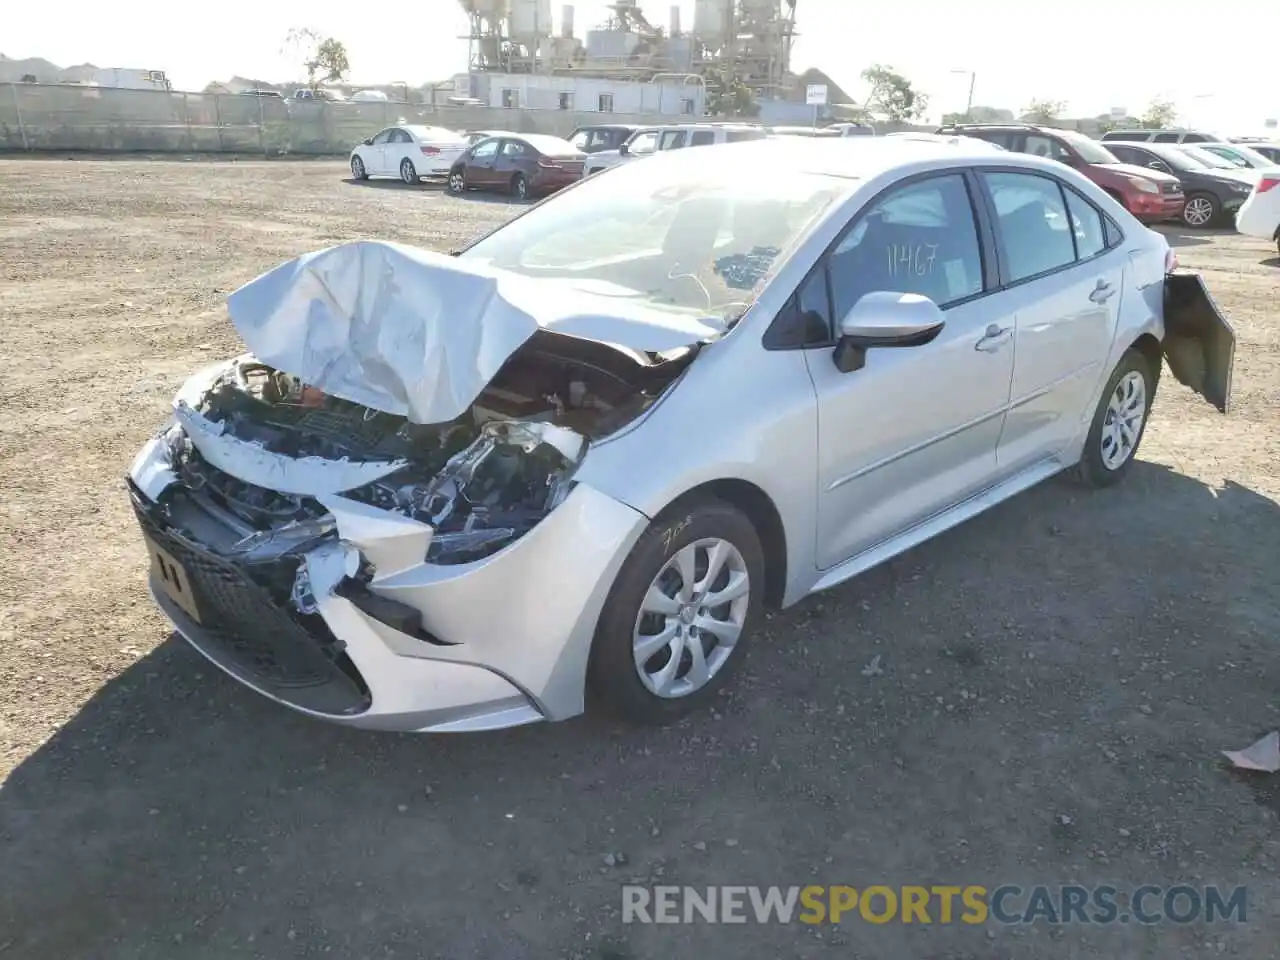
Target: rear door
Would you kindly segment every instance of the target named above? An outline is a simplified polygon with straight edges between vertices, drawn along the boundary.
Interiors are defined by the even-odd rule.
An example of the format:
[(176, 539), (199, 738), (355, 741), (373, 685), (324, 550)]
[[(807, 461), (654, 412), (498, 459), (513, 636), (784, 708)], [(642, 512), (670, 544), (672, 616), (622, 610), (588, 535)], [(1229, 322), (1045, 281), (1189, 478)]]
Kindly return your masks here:
[(1001, 469), (1015, 471), (1056, 454), (1078, 434), (1081, 420), (1092, 408), (1117, 326), (1125, 264), (1118, 232), (1107, 233), (1104, 214), (1078, 193), (1052, 176), (1019, 168), (987, 169), (980, 173), (996, 234), (1001, 283), (1009, 310), (1015, 314), (1017, 350), (1009, 406), (997, 452)]

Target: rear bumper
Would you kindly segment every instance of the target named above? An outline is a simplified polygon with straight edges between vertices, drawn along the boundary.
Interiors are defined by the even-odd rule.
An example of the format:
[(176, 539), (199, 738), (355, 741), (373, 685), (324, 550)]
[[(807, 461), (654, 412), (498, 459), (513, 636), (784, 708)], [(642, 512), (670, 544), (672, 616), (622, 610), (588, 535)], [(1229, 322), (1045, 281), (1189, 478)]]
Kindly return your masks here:
[(583, 177), (582, 171), (560, 173), (556, 172), (547, 173), (543, 171), (534, 176), (530, 182), (530, 187), (536, 192), (551, 192), (561, 189), (577, 182)]

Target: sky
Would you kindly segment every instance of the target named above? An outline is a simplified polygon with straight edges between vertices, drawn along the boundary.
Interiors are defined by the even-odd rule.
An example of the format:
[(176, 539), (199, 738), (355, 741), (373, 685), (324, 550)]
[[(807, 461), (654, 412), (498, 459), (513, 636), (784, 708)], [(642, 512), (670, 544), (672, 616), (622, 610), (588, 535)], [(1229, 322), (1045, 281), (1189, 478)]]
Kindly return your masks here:
[[(1121, 107), (1138, 116), (1154, 97), (1175, 101), (1182, 125), (1207, 126), (1233, 136), (1262, 133), (1264, 119), (1280, 117), (1280, 85), (1276, 82), (1274, 45), (1280, 18), (1274, 0), (1215, 0), (1206, 42), (1195, 42), (1182, 13), (1206, 9), (1187, 0), (1075, 0), (1070, 5), (1028, 4), (1007, 0), (908, 0), (906, 6), (863, 5), (851, 0), (796, 0), (797, 30), (793, 68), (818, 67), (855, 97), (861, 92), (860, 71), (875, 62), (891, 65), (931, 98), (928, 120), (964, 109), (971, 73), (975, 78), (974, 104), (1020, 110), (1034, 99), (1066, 102), (1066, 117), (1094, 116)], [(353, 84), (444, 80), (466, 68), (466, 17), (458, 0), (419, 0), (387, 6), (339, 0), (310, 0), (301, 4), (254, 0), (219, 0), (218, 5), (178, 5), (169, 0), (129, 0), (122, 4), (74, 0), (53, 4), (10, 1), (0, 33), (0, 52), (12, 58), (42, 57), (64, 67), (89, 61), (98, 66), (165, 70), (176, 89), (199, 90), (211, 81), (238, 75), (274, 82), (302, 79), (302, 70), (282, 48), (290, 28), (307, 26), (344, 41), (350, 56)], [(578, 36), (605, 19), (607, 0), (582, 0), (574, 4)], [(665, 25), (673, 0), (640, 0), (651, 21)], [(682, 0), (682, 24), (693, 25), (693, 0)], [(553, 17), (558, 23), (561, 1), (552, 0)]]

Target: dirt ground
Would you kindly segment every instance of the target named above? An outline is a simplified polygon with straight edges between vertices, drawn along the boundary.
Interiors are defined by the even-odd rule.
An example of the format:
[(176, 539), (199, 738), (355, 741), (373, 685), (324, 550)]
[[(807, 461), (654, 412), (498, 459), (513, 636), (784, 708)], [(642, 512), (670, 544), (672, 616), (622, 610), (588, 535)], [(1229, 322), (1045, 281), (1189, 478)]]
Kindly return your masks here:
[[(0, 161), (0, 805), (0, 958), (363, 957), (626, 960), (687, 958), (1139, 958), (1280, 956), (1280, 776), (1244, 778), (1227, 771), (1219, 754), (1280, 726), (1280, 264), (1272, 247), (1232, 235), (1172, 235), (1184, 266), (1201, 271), (1239, 332), (1233, 413), (1225, 419), (1166, 376), (1137, 468), (1123, 488), (1094, 495), (1055, 480), (839, 589), (776, 616), (721, 710), (666, 731), (633, 731), (588, 718), (491, 735), (404, 737), (346, 731), (295, 715), (232, 683), (171, 635), (144, 592), (144, 557), (121, 480), (134, 451), (160, 422), (173, 391), (192, 369), (240, 349), (222, 306), (227, 292), (283, 259), (337, 241), (376, 236), (446, 250), (505, 220), (516, 209), (500, 199), (450, 199), (437, 188), (348, 184), (341, 163)], [(981, 884), (1246, 885), (1247, 922), (1215, 925), (873, 925), (854, 918), (837, 927), (622, 924), (622, 883), (676, 884)]]

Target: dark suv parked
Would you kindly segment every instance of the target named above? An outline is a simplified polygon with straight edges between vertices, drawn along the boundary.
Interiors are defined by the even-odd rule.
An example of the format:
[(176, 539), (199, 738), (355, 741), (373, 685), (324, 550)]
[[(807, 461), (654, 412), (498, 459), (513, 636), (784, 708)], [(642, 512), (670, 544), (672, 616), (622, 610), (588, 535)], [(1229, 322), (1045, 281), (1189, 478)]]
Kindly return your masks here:
[(1176, 218), (1181, 214), (1185, 200), (1182, 187), (1177, 178), (1142, 166), (1126, 165), (1101, 143), (1074, 131), (1024, 124), (957, 124), (938, 128), (937, 133), (976, 137), (998, 145), (1007, 150), (1052, 158), (1073, 167), (1111, 195), (1139, 220), (1149, 224)]
[(1189, 144), (1185, 150), (1181, 145), (1146, 143), (1113, 143), (1108, 146), (1121, 159), (1175, 175), (1182, 181), (1187, 199), (1180, 219), (1187, 225), (1198, 228), (1212, 226), (1227, 219), (1248, 198), (1257, 177), (1250, 172), (1241, 171), (1223, 159), (1221, 166), (1214, 164), (1211, 153), (1206, 157), (1197, 154), (1194, 146)]

